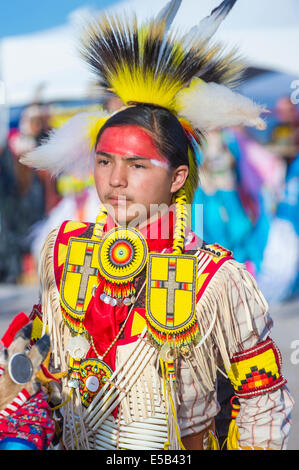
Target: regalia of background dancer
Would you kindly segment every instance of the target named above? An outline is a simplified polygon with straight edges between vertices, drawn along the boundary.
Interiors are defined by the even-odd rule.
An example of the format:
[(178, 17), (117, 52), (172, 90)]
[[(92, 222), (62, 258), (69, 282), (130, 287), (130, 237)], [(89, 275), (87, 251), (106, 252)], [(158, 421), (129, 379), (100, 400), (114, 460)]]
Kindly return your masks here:
[[(225, 126), (248, 125), (263, 128), (262, 108), (230, 89), (239, 80), (243, 66), (234, 53), (224, 53), (222, 47), (209, 41), (235, 2), (226, 0), (196, 27), (182, 37), (171, 32), (170, 27), (181, 1), (171, 1), (156, 18), (138, 27), (136, 18), (128, 19), (105, 15), (88, 26), (82, 40), (82, 52), (104, 89), (111, 90), (123, 101), (124, 107), (111, 116), (92, 111), (77, 115), (51, 134), (48, 141), (22, 159), (25, 164), (57, 174), (62, 172), (82, 174), (94, 167), (95, 182), (102, 205), (95, 224), (67, 220), (50, 234), (41, 253), (40, 272), (40, 304), (35, 307), (32, 316), (31, 341), (50, 335), (51, 355), (42, 365), (39, 379), (48, 389), (55, 419), (61, 430), (60, 445), (67, 449), (188, 449), (219, 448), (213, 421), (219, 410), (216, 393), (216, 371), (222, 365), (234, 388), (238, 400), (226, 443), (229, 449), (286, 448), (292, 402), (281, 369), (280, 353), (270, 336), (271, 322), (264, 299), (251, 275), (233, 259), (233, 254), (216, 244), (210, 245), (198, 239), (188, 227), (188, 208), (198, 183), (197, 147), (206, 130)], [(141, 204), (145, 211), (137, 228), (131, 227), (133, 203)], [(169, 209), (162, 214), (150, 212), (150, 206), (163, 204)], [(162, 236), (165, 226), (170, 228), (169, 237)], [(4, 378), (13, 368), (4, 366)]]

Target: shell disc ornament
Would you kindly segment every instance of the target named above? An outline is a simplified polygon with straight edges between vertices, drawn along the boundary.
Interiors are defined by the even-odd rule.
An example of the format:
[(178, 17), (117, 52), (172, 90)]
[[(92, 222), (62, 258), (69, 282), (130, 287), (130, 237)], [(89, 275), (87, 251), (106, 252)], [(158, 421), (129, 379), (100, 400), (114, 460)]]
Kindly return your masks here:
[(99, 253), (99, 274), (105, 280), (103, 294), (100, 296), (102, 301), (113, 306), (125, 304), (129, 306), (135, 302), (135, 289), (133, 283), (135, 277), (140, 273), (147, 263), (148, 255), (148, 246), (142, 234), (137, 230), (132, 228), (116, 227), (106, 234), (102, 242)]
[[(106, 384), (112, 376), (113, 372), (109, 365), (99, 359), (95, 359), (87, 359), (82, 361), (80, 365), (80, 385), (79, 390), (82, 402), (85, 407), (89, 406), (94, 398), (99, 392)], [(110, 385), (104, 393), (105, 394), (109, 391), (112, 385)]]

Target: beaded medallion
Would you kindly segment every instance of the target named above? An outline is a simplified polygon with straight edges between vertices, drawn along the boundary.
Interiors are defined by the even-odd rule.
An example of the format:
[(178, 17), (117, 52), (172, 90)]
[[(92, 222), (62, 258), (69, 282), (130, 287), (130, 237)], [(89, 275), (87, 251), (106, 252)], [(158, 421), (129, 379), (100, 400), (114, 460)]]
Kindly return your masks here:
[(135, 289), (133, 283), (134, 278), (139, 274), (147, 263), (148, 253), (147, 243), (140, 232), (131, 228), (116, 227), (106, 234), (102, 242), (99, 253), (99, 273), (104, 282), (103, 294), (100, 296), (102, 301), (113, 306), (124, 304), (129, 305), (133, 304), (135, 300)]
[[(111, 377), (113, 372), (109, 365), (99, 359), (86, 359), (81, 362), (79, 370), (80, 376), (80, 385), (79, 389), (82, 402), (84, 406), (88, 407), (94, 398)], [(107, 389), (105, 393), (107, 393), (111, 387), (111, 384)]]

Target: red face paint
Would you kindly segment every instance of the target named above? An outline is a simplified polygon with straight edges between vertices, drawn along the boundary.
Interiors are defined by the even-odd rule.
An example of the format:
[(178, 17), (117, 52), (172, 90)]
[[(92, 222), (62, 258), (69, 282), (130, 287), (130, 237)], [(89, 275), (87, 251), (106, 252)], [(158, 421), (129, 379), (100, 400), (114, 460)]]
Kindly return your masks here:
[(167, 159), (160, 154), (151, 136), (146, 131), (139, 127), (134, 125), (129, 125), (125, 126), (120, 126), (110, 127), (104, 130), (97, 145), (96, 150), (97, 153), (105, 153), (114, 155), (129, 156), (133, 157), (134, 156), (148, 158), (151, 160), (163, 163), (168, 163)]

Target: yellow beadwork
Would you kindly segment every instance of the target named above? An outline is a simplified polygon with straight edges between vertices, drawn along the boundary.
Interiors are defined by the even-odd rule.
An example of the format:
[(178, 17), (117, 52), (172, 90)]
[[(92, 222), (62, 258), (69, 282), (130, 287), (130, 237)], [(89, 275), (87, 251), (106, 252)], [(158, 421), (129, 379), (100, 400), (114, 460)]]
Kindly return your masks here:
[[(269, 374), (275, 381), (280, 376), (276, 358), (272, 349), (268, 349), (267, 351), (253, 357), (233, 363), (230, 370), (228, 372), (228, 376), (236, 392), (244, 389), (244, 384), (249, 392), (255, 388), (269, 385), (269, 377), (262, 378), (262, 374), (258, 371), (264, 370), (265, 375)], [(252, 376), (252, 381), (248, 381), (248, 375)], [(254, 376), (255, 369), (257, 373)], [(246, 381), (246, 384), (242, 383)]]
[[(42, 337), (43, 323), (41, 319), (37, 316), (36, 315), (32, 323), (32, 328), (31, 339), (32, 341), (36, 341)], [(47, 332), (48, 328), (48, 326), (46, 330)]]
[(231, 366), (228, 372), (228, 376), (235, 390), (236, 396), (249, 398), (255, 396), (275, 390), (283, 386), (287, 382), (281, 373), (281, 355), (279, 350), (271, 338), (259, 343), (254, 347), (234, 355), (231, 360)]
[(186, 194), (183, 188), (177, 192), (175, 198), (176, 220), (174, 232), (173, 250), (173, 254), (181, 254), (183, 250), (184, 246), (187, 221), (188, 215), (186, 205)]
[(101, 209), (98, 216), (94, 227), (92, 239), (99, 240), (101, 240), (103, 235), (103, 229), (106, 223), (107, 219), (108, 212), (104, 205), (102, 205)]

